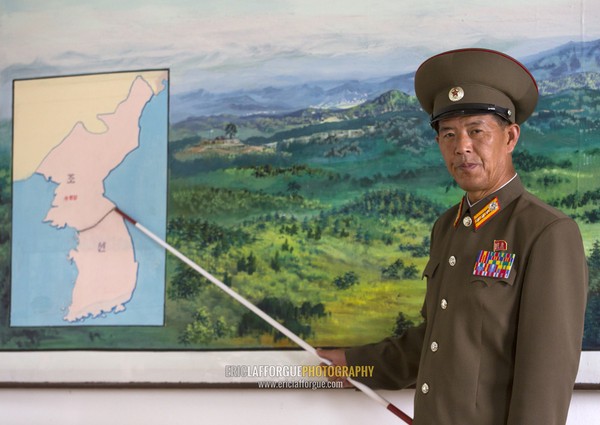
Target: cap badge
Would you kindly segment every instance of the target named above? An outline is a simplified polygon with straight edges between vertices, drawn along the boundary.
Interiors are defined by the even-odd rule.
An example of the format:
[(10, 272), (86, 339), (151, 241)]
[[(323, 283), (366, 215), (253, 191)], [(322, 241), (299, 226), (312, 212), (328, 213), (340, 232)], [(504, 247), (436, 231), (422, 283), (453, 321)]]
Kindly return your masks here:
[(448, 96), (450, 101), (455, 102), (461, 100), (464, 96), (464, 91), (461, 87), (457, 86), (450, 89)]

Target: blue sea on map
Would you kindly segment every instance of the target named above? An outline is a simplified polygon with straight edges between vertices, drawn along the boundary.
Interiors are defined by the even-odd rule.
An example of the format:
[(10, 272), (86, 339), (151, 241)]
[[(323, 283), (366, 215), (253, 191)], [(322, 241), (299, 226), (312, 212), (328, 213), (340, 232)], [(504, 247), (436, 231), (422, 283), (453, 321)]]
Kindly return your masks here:
[[(64, 320), (72, 295), (73, 286), (77, 277), (77, 267), (68, 257), (69, 252), (77, 247), (77, 231), (68, 227), (58, 229), (43, 222), (52, 202), (56, 185), (44, 179), (41, 175), (35, 174), (26, 180), (13, 183), (13, 229), (11, 311), (11, 326), (159, 326), (164, 324), (165, 264), (165, 250), (128, 223), (129, 232), (132, 238), (136, 260), (139, 264), (136, 287), (130, 301), (125, 304), (126, 310), (119, 313), (110, 312), (94, 318), (89, 317), (73, 323)], [(125, 212), (161, 238), (165, 238), (167, 183), (167, 130), (168, 91), (164, 90), (151, 99), (145, 107), (140, 118), (140, 146), (125, 157), (121, 164), (111, 172), (105, 180), (105, 196)]]

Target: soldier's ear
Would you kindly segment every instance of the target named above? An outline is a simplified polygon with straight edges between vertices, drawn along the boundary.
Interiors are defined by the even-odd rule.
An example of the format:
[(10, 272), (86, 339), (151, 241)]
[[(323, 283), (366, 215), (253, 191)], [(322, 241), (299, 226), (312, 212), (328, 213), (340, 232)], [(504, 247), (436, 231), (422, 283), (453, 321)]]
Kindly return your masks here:
[(520, 134), (520, 126), (517, 124), (509, 124), (506, 129), (508, 138), (507, 143), (508, 153), (512, 153), (518, 142)]

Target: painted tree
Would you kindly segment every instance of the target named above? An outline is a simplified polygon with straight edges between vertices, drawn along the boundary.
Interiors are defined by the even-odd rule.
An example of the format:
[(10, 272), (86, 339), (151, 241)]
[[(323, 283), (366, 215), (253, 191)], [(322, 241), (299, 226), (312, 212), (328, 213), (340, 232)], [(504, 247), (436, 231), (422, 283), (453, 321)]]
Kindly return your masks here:
[(237, 126), (233, 123), (228, 123), (225, 128), (225, 133), (227, 137), (227, 138), (232, 139), (236, 136), (238, 131)]

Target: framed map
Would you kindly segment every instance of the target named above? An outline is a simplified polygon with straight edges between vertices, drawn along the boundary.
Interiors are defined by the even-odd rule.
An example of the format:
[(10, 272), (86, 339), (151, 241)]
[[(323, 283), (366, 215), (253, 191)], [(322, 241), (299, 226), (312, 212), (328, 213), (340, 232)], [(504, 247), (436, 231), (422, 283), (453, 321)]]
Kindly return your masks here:
[[(12, 327), (139, 325), (162, 325), (164, 321), (164, 296), (165, 254), (151, 243), (129, 232), (121, 216), (114, 211), (116, 205), (124, 203), (164, 234), (166, 219), (166, 172), (168, 114), (168, 70), (91, 75), (14, 81), (13, 197), (11, 307), (10, 323)], [(135, 293), (136, 302), (130, 303)]]
[[(600, 12), (595, 3), (579, 13), (567, 0), (508, 5), (519, 10), (517, 22), (493, 21), (476, 1), (413, 5), (384, 0), (375, 7), (356, 1), (321, 3), (305, 1), (211, 4), (204, 2), (80, 2), (42, 32), (34, 29), (59, 3), (0, 2), (0, 35), (11, 42), (0, 44), (0, 363), (0, 385), (224, 385), (250, 382), (225, 376), (227, 365), (310, 365), (317, 361), (144, 235), (116, 211), (117, 207), (311, 344), (330, 348), (374, 342), (419, 323), (425, 288), (421, 275), (428, 258), (430, 229), (439, 214), (459, 201), (462, 195), (446, 171), (426, 116), (414, 95), (413, 78), (417, 65), (435, 52), (470, 45), (503, 50), (527, 65), (539, 83), (540, 99), (535, 113), (523, 128), (513, 159), (522, 182), (537, 196), (574, 218), (582, 231), (590, 273), (590, 287), (579, 386), (600, 384), (600, 87), (600, 33), (592, 24)], [(459, 14), (467, 6), (472, 12), (467, 26)]]

